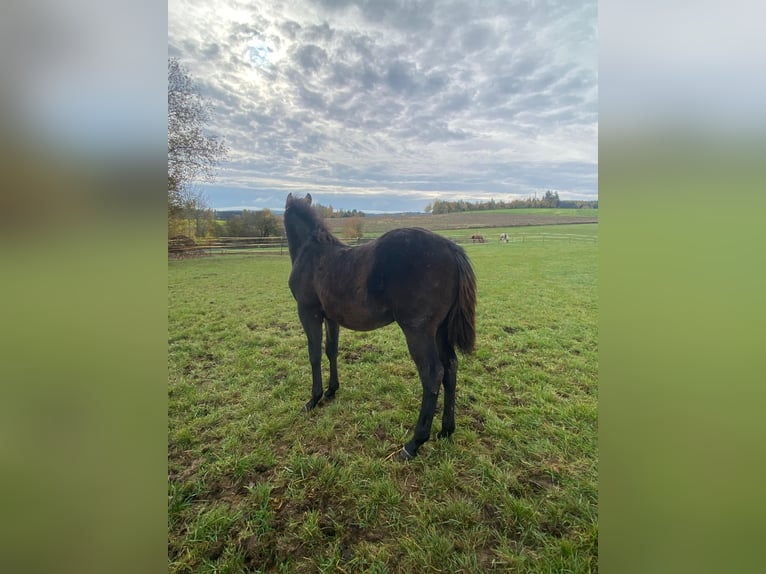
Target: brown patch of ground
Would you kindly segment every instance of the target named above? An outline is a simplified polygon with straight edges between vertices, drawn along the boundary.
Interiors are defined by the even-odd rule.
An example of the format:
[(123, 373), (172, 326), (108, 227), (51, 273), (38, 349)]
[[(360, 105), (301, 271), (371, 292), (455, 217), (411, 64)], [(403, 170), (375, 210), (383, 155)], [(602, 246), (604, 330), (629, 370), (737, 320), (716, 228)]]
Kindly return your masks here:
[(480, 430), (484, 428), (485, 423), (485, 419), (484, 415), (474, 410), (469, 410), (468, 413), (471, 420), (468, 426), (476, 430)]
[(175, 460), (170, 461), (168, 473), (168, 480), (172, 482), (184, 483), (196, 475), (202, 464), (202, 459), (183, 459), (180, 461)]
[(370, 344), (365, 343), (357, 348), (344, 350), (342, 356), (343, 360), (349, 363), (354, 363), (360, 360), (367, 355), (371, 355), (376, 356), (382, 353), (382, 349)]
[(497, 362), (493, 364), (487, 363), (483, 364), (484, 369), (489, 373), (494, 373), (499, 370), (501, 370), (511, 365), (512, 362), (502, 359)]
[(551, 489), (558, 485), (558, 481), (551, 475), (542, 471), (536, 470), (520, 475), (518, 478), (519, 482), (526, 485), (531, 486), (534, 491), (539, 492), (546, 491)]
[(193, 356), (190, 361), (184, 366), (182, 371), (184, 375), (193, 379), (205, 379), (211, 370), (216, 367), (217, 363), (216, 357), (210, 353), (204, 353), (204, 354)]
[(183, 235), (177, 235), (168, 239), (168, 257), (172, 259), (176, 259), (192, 257), (199, 257), (206, 254), (205, 253), (202, 248), (190, 237)]
[(273, 475), (273, 468), (266, 465), (257, 465), (239, 478), (228, 475), (211, 479), (207, 484), (209, 497), (235, 504), (239, 499), (248, 495), (251, 488), (258, 483), (270, 480)]
[(294, 330), (294, 326), (283, 322), (273, 322), (269, 324), (270, 328), (278, 330), (283, 333)]

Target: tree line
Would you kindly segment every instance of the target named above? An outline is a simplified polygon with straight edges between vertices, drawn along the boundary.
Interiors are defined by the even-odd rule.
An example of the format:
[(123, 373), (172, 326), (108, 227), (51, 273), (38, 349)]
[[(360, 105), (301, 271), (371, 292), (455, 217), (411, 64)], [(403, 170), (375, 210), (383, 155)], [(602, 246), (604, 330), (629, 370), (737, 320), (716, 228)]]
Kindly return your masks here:
[[(312, 205), (322, 218), (343, 218), (366, 217), (365, 213), (356, 209), (348, 210), (340, 209), (336, 209), (331, 206), (325, 206), (319, 203), (313, 203)], [(226, 210), (224, 211), (216, 211), (216, 218), (227, 221), (233, 217), (242, 214), (242, 210)]]
[(490, 199), (484, 202), (470, 202), (462, 200), (455, 201), (435, 200), (424, 208), (427, 213), (438, 214), (471, 211), (478, 211), (502, 209), (533, 208), (566, 208), (571, 209), (598, 208), (598, 200), (589, 201), (573, 200), (560, 200), (557, 192), (548, 190), (541, 198), (533, 197), (508, 201)]
[(365, 213), (356, 209), (348, 210), (332, 208), (332, 205), (326, 206), (316, 203), (312, 203), (313, 207), (318, 211), (321, 217), (326, 218), (344, 218), (365, 217)]
[(281, 236), (283, 232), (281, 219), (268, 209), (258, 210), (244, 210), (236, 212), (226, 212), (220, 213), (208, 208), (188, 209), (180, 226), (179, 232), (190, 237), (268, 237)]
[[(255, 210), (228, 211), (218, 212), (208, 208), (191, 208), (185, 210), (183, 219), (177, 219), (175, 223), (175, 235), (184, 235), (191, 238), (210, 237), (278, 237), (283, 235), (283, 228), (282, 219), (269, 209)], [(347, 238), (355, 238), (363, 236), (363, 221), (364, 213), (356, 210), (336, 210), (328, 211), (325, 207), (320, 205), (320, 212), (333, 213), (335, 217), (344, 218), (345, 221), (341, 229), (341, 234)]]

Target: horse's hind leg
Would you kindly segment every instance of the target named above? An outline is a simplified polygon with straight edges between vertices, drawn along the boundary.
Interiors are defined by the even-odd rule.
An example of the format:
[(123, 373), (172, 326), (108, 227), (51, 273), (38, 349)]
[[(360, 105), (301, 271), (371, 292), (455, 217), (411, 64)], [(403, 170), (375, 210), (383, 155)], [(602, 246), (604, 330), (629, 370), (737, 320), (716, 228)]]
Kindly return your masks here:
[(339, 339), (339, 327), (338, 323), (329, 319), (325, 319), (326, 337), (326, 354), (329, 360), (330, 366), (330, 375), (329, 386), (324, 395), (325, 399), (332, 399), (339, 387), (337, 368), (338, 343)]
[(313, 409), (322, 397), (322, 377), (321, 373), (322, 343), (322, 318), (321, 311), (313, 309), (301, 308), (299, 305), (298, 312), (299, 316), (308, 340), (308, 350), (312, 373), (312, 398), (304, 405), (303, 410), (306, 411)]
[(408, 460), (414, 457), (421, 445), (429, 439), (433, 417), (435, 412), (437, 400), (444, 372), (434, 337), (428, 333), (420, 332), (411, 332), (405, 330), (408, 345), (411, 356), (416, 364), (422, 384), (423, 392), (420, 412), (412, 440), (405, 445), (400, 453), (400, 459)]
[(455, 431), (455, 404), (456, 380), (458, 364), (458, 360), (453, 345), (447, 340), (446, 325), (438, 332), (437, 337), (439, 348), (439, 356), (444, 369), (443, 381), (444, 391), (444, 408), (442, 418), (442, 428), (437, 434), (437, 438), (447, 438)]

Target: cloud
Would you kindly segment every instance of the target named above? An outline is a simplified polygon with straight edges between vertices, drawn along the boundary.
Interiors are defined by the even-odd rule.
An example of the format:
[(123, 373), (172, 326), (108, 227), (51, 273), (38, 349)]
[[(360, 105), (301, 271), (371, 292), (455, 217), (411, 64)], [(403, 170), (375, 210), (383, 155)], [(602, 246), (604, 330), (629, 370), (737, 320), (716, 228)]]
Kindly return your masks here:
[(360, 198), (365, 188), (373, 195), (445, 191), (469, 199), (497, 191), (522, 195), (549, 188), (595, 198), (597, 193), (597, 47), (595, 2), (574, 5), (554, 2), (480, 3), (457, 0), (449, 3), (324, 0), (320, 2), (265, 3), (254, 9), (235, 0), (223, 0), (212, 5), (196, 0), (173, 0), (169, 3), (168, 52), (182, 60), (212, 104), (214, 121), (210, 129), (226, 138), (233, 152), (218, 174), (219, 196), (213, 187), (207, 197), (213, 205), (226, 201), (226, 189), (250, 190), (255, 196), (268, 190), (323, 189)]

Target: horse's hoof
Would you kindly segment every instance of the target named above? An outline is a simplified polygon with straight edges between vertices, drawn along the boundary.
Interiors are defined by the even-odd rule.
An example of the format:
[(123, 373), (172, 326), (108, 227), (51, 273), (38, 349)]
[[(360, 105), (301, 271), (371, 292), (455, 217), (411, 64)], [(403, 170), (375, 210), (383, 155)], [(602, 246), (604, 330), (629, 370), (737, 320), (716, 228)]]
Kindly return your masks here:
[(436, 433), (436, 436), (437, 440), (440, 439), (448, 439), (451, 437), (452, 433), (448, 433), (442, 430)]
[(415, 455), (411, 454), (407, 451), (405, 447), (403, 447), (399, 453), (399, 457), (400, 461), (405, 462), (413, 459)]
[(329, 392), (331, 391), (326, 391), (324, 395), (324, 399), (330, 401), (328, 400), (333, 400), (335, 397), (336, 392), (335, 391)]
[(300, 412), (307, 413), (313, 409), (316, 405), (316, 404), (313, 400), (309, 400), (302, 408)]

